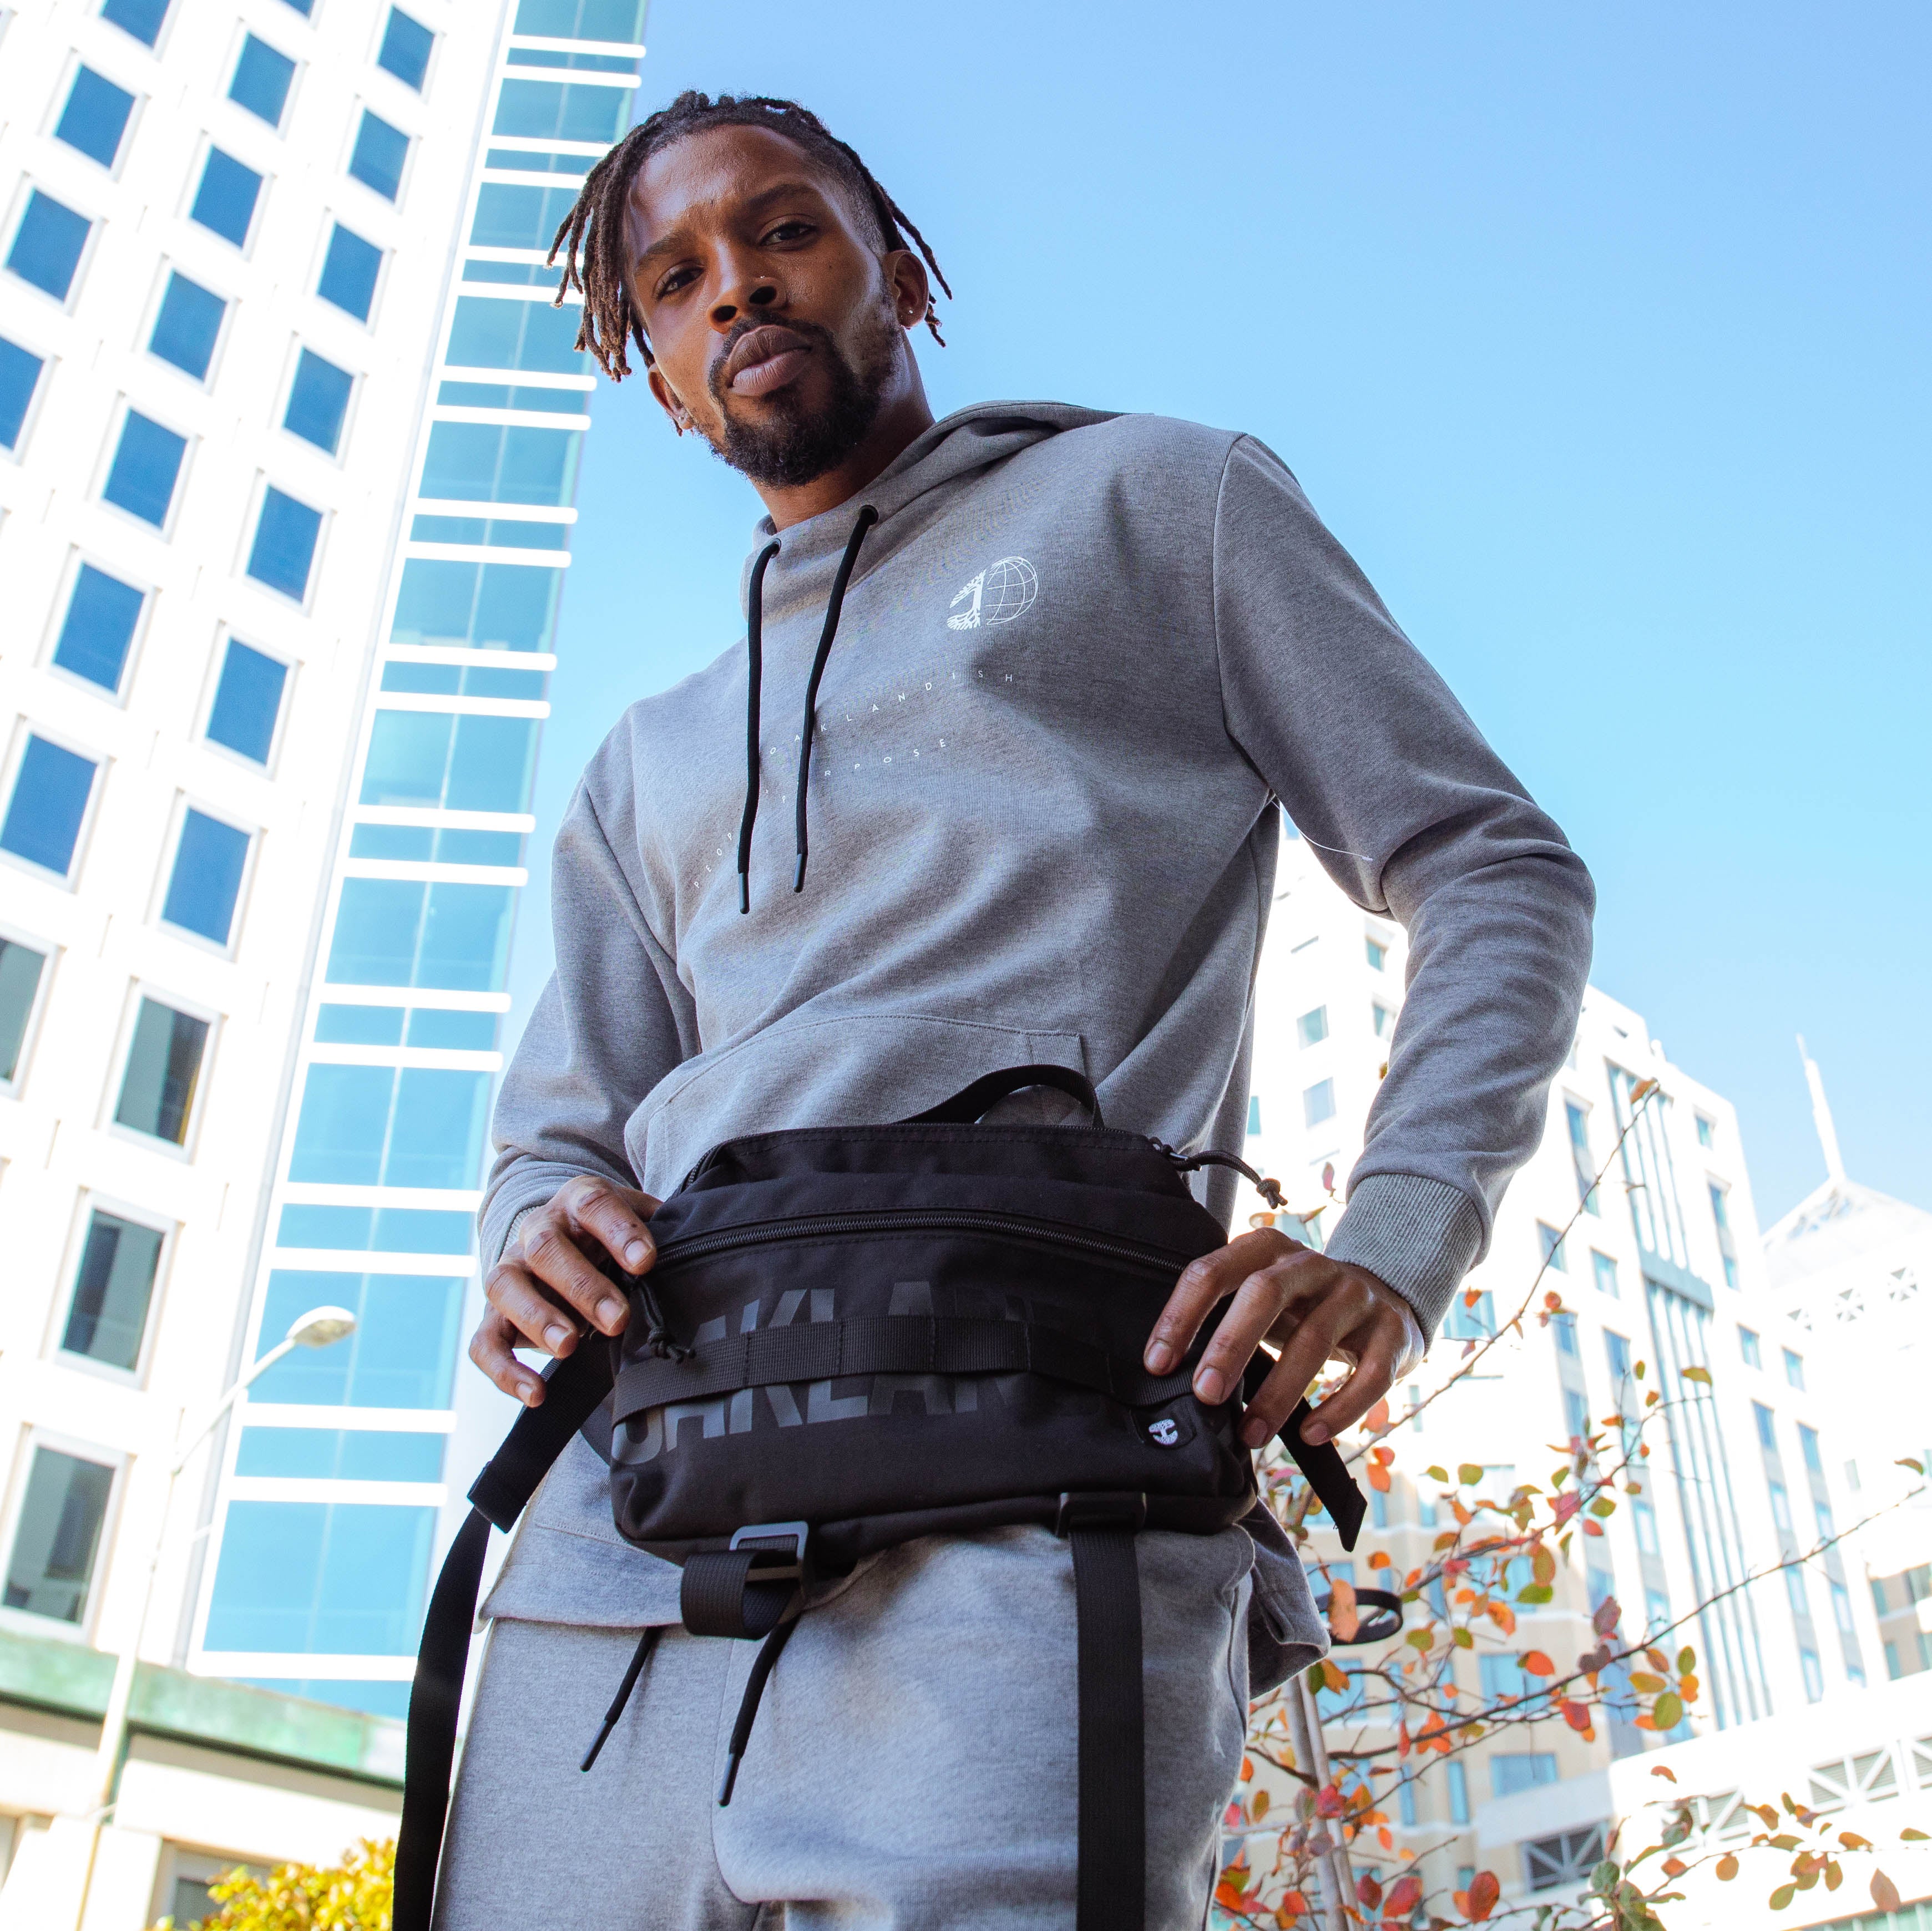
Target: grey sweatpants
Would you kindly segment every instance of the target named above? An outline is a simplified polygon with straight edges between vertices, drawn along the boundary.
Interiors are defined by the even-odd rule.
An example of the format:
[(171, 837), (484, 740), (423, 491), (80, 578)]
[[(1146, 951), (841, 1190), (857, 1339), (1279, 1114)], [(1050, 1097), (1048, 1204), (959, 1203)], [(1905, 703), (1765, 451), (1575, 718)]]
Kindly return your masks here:
[[(802, 1618), (769, 1682), (730, 1805), (714, 1801), (727, 1741), (757, 1644), (664, 1633), (621, 1724), (588, 1775), (577, 1768), (622, 1676), (637, 1633), (505, 1620), (494, 1625), (458, 1777), (437, 1901), (438, 1931), (1067, 1931), (1072, 1924), (1077, 1849), (1075, 1597), (1068, 1546), (1041, 1528), (919, 1541), (874, 1558)], [(1149, 1532), (1138, 1538), (1144, 1627), (1149, 1931), (1196, 1931), (1205, 1919), (1222, 1813), (1238, 1779), (1246, 1720), (1246, 1612), (1252, 1544), (1238, 1528), (1208, 1538)]]

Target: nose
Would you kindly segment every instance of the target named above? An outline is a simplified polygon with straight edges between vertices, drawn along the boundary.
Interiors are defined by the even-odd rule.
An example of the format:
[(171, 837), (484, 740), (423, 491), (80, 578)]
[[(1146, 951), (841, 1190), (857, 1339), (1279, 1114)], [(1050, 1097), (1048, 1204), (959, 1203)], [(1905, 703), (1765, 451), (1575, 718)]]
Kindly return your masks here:
[(722, 298), (712, 304), (710, 316), (714, 328), (721, 331), (728, 329), (742, 314), (777, 310), (782, 304), (779, 290), (768, 279), (752, 280), (746, 286), (727, 287)]

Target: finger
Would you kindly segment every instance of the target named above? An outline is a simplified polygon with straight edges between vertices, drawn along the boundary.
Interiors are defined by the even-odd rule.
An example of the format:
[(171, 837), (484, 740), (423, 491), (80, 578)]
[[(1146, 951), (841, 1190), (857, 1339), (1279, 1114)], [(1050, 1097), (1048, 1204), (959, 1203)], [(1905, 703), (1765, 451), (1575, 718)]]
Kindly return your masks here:
[(571, 1351), (578, 1336), (575, 1326), (523, 1267), (506, 1262), (493, 1269), (485, 1283), (485, 1297), (499, 1316), (522, 1338), (518, 1345), (538, 1347), (559, 1359)]
[(1280, 1317), (1289, 1293), (1286, 1268), (1277, 1265), (1251, 1275), (1240, 1287), (1208, 1344), (1194, 1377), (1193, 1391), (1207, 1405), (1218, 1405), (1237, 1390), (1244, 1370), (1261, 1342)]
[(1258, 1448), (1280, 1429), (1334, 1353), (1340, 1332), (1348, 1323), (1341, 1309), (1332, 1303), (1319, 1303), (1310, 1310), (1282, 1348), (1276, 1363), (1244, 1414), (1239, 1435), (1247, 1447)]
[(1296, 1249), (1296, 1244), (1270, 1230), (1256, 1230), (1192, 1262), (1184, 1270), (1151, 1330), (1143, 1363), (1148, 1373), (1158, 1375), (1170, 1372), (1191, 1346), (1204, 1319), (1220, 1301), (1236, 1291), (1248, 1277)]
[(470, 1360), (499, 1388), (530, 1408), (541, 1405), (544, 1391), (542, 1378), (518, 1361), (510, 1350), (513, 1330), (494, 1309), (486, 1315), (472, 1338), (469, 1350)]
[(1406, 1339), (1400, 1315), (1386, 1310), (1378, 1318), (1348, 1379), (1316, 1408), (1301, 1427), (1301, 1438), (1310, 1445), (1318, 1445), (1354, 1425), (1385, 1395), (1393, 1384)]
[(655, 1258), (655, 1244), (643, 1221), (621, 1193), (603, 1188), (572, 1210), (575, 1224), (594, 1237), (616, 1261), (634, 1276), (644, 1273)]
[(626, 1303), (611, 1282), (588, 1261), (572, 1242), (556, 1214), (545, 1211), (526, 1224), (520, 1240), (522, 1267), (602, 1333), (614, 1336), (622, 1330), (628, 1314)]

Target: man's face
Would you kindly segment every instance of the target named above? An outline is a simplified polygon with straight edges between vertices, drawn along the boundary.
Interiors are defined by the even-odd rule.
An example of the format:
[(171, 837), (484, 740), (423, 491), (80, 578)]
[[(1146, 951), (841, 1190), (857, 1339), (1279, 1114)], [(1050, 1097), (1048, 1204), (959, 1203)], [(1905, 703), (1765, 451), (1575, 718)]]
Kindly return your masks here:
[(925, 275), (916, 258), (901, 250), (884, 256), (841, 184), (794, 142), (764, 127), (725, 127), (687, 136), (647, 159), (632, 188), (628, 229), (631, 288), (655, 352), (649, 385), (676, 424), (702, 433), (719, 455), (754, 483), (788, 488), (810, 482), (838, 466), (856, 450), (912, 364), (902, 331), (926, 312)]

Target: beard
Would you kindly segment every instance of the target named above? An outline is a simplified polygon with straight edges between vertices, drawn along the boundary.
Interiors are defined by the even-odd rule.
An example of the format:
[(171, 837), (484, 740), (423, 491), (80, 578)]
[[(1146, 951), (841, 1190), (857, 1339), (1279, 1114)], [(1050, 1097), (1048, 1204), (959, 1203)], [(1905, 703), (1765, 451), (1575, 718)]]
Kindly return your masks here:
[(777, 318), (754, 315), (728, 340), (713, 365), (707, 384), (723, 423), (722, 433), (704, 430), (715, 454), (755, 484), (788, 488), (808, 484), (845, 462), (863, 442), (876, 421), (895, 369), (892, 349), (897, 328), (888, 316), (874, 317), (860, 346), (860, 361), (854, 367), (823, 325), (787, 316), (782, 325), (808, 341), (830, 377), (831, 392), (820, 407), (808, 409), (794, 385), (773, 397), (758, 422), (741, 421), (731, 413), (730, 392), (722, 377), (726, 355), (740, 335)]

